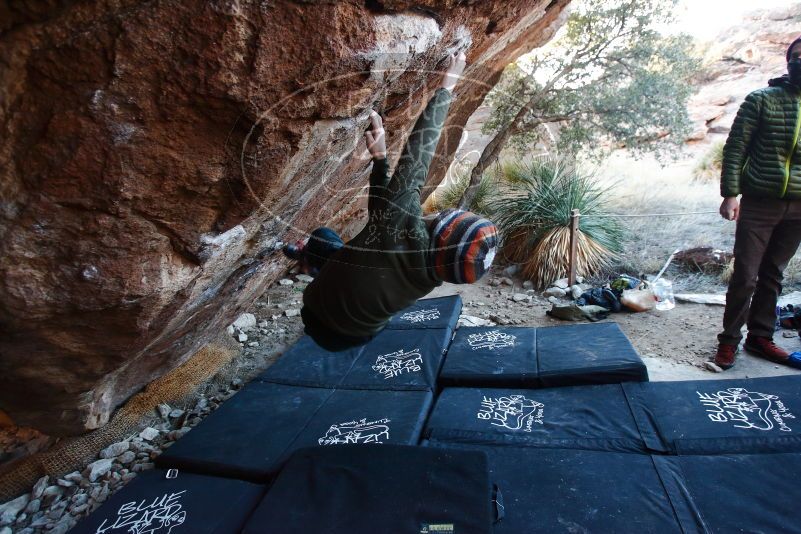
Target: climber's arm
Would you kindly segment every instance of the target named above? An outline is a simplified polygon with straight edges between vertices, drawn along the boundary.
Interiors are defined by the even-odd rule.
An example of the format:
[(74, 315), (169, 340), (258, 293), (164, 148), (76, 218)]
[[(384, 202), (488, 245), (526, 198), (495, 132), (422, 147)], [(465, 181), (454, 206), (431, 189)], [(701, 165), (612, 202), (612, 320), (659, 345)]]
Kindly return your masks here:
[(449, 66), (441, 84), (417, 121), (412, 132), (409, 137), (389, 186), (392, 195), (396, 196), (411, 190), (420, 191), (425, 182), (452, 99), (452, 91), (465, 66), (465, 53), (451, 55)]

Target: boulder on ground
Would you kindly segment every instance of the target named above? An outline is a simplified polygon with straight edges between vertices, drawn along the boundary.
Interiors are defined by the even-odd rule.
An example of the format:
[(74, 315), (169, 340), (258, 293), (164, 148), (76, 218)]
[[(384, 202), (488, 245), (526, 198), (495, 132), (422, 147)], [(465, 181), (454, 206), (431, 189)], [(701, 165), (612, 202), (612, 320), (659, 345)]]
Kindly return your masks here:
[(544, 292), (543, 295), (548, 298), (552, 297), (559, 298), (565, 297), (567, 293), (566, 288), (555, 287), (551, 287)]
[(251, 313), (243, 313), (233, 322), (233, 327), (244, 331), (245, 330), (252, 328), (256, 326), (257, 322), (255, 315)]
[(718, 274), (725, 270), (729, 264), (733, 259), (733, 254), (717, 249), (710, 247), (697, 247), (681, 251), (675, 255), (674, 262), (688, 269), (713, 274)]

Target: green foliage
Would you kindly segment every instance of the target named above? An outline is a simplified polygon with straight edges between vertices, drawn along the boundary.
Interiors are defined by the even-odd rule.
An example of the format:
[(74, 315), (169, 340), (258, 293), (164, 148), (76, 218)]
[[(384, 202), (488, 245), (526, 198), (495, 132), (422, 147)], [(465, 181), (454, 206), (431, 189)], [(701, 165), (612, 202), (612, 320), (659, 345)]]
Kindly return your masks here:
[(721, 174), (723, 159), (723, 149), (726, 142), (720, 141), (712, 145), (693, 170), (693, 178), (698, 181), (714, 181), (719, 179)]
[(500, 194), (490, 202), (493, 218), (501, 233), (507, 258), (524, 263), (524, 273), (538, 285), (542, 287), (565, 274), (569, 255), (568, 231), (572, 209), (578, 209), (583, 216), (579, 220), (579, 273), (587, 277), (607, 265), (621, 249), (623, 234), (617, 220), (611, 217), (597, 217), (606, 214), (610, 189), (599, 186), (595, 177), (578, 170), (573, 163), (563, 158), (548, 157), (528, 163), (507, 163), (502, 166), (503, 178), (500, 182)]
[[(455, 208), (458, 204), (469, 184), (470, 174), (462, 172), (455, 175), (450, 183), (443, 188), (437, 191), (434, 204), (434, 210), (439, 211), (450, 208)], [(475, 195), (470, 204), (466, 209), (475, 213), (488, 217), (492, 216), (491, 210), (488, 204), (491, 198), (497, 194), (496, 178), (493, 174), (488, 172), (483, 175)]]
[(526, 244), (530, 249), (547, 232), (557, 227), (566, 227), (570, 225), (571, 212), (574, 208), (587, 217), (580, 217), (580, 231), (611, 252), (621, 251), (622, 230), (616, 219), (609, 217), (591, 217), (606, 214), (610, 196), (610, 188), (600, 187), (595, 176), (580, 171), (564, 158), (546, 157), (527, 163), (506, 163), (502, 166), (503, 178), (500, 195), (493, 198), (490, 203), (494, 221), (503, 235), (512, 235), (524, 230), (527, 237)]
[(654, 28), (671, 20), (675, 0), (579, 0), (561, 36), (526, 60), (510, 65), (487, 99), (494, 111), (484, 126), (484, 134), (511, 128), (511, 147), (524, 152), (536, 142), (549, 142), (546, 126), (556, 140), (556, 148), (563, 151), (601, 157), (613, 146), (626, 146), (635, 153), (654, 152), (659, 156), (675, 155), (675, 146), (683, 142), (691, 127), (685, 104), (693, 92), (689, 81), (701, 64), (692, 55), (692, 39), (688, 36), (663, 37)]

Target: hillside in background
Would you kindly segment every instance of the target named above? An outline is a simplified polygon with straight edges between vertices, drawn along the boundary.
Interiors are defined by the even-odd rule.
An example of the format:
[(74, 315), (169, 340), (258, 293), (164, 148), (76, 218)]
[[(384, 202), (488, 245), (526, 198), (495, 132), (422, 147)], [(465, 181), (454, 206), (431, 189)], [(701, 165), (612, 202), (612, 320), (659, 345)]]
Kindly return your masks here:
[(785, 8), (776, 10), (762, 10), (748, 14), (742, 24), (723, 31), (714, 42), (700, 44), (704, 59), (704, 70), (697, 80), (698, 92), (691, 100), (689, 109), (696, 128), (688, 141), (694, 142), (716, 139), (718, 135), (727, 134), (741, 102), (748, 93), (767, 85), (768, 79), (782, 75), (786, 72), (785, 54), (787, 47), (801, 32), (801, 2)]

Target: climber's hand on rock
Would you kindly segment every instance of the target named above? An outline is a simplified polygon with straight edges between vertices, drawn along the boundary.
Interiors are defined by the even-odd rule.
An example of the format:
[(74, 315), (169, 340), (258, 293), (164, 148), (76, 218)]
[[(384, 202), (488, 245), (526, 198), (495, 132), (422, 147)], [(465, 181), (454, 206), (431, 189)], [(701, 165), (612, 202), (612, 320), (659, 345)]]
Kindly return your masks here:
[(466, 57), (465, 53), (460, 51), (452, 54), (449, 57), (447, 69), (442, 81), (441, 87), (446, 89), (452, 92), (455, 86), (460, 79), (466, 63)]
[(732, 221), (736, 221), (739, 216), (739, 202), (737, 197), (725, 197), (720, 207), (720, 213), (723, 218)]
[(380, 114), (372, 110), (370, 115), (371, 125), (371, 129), (365, 133), (365, 138), (368, 150), (373, 158), (378, 159), (382, 159), (386, 158), (386, 149), (385, 132)]

